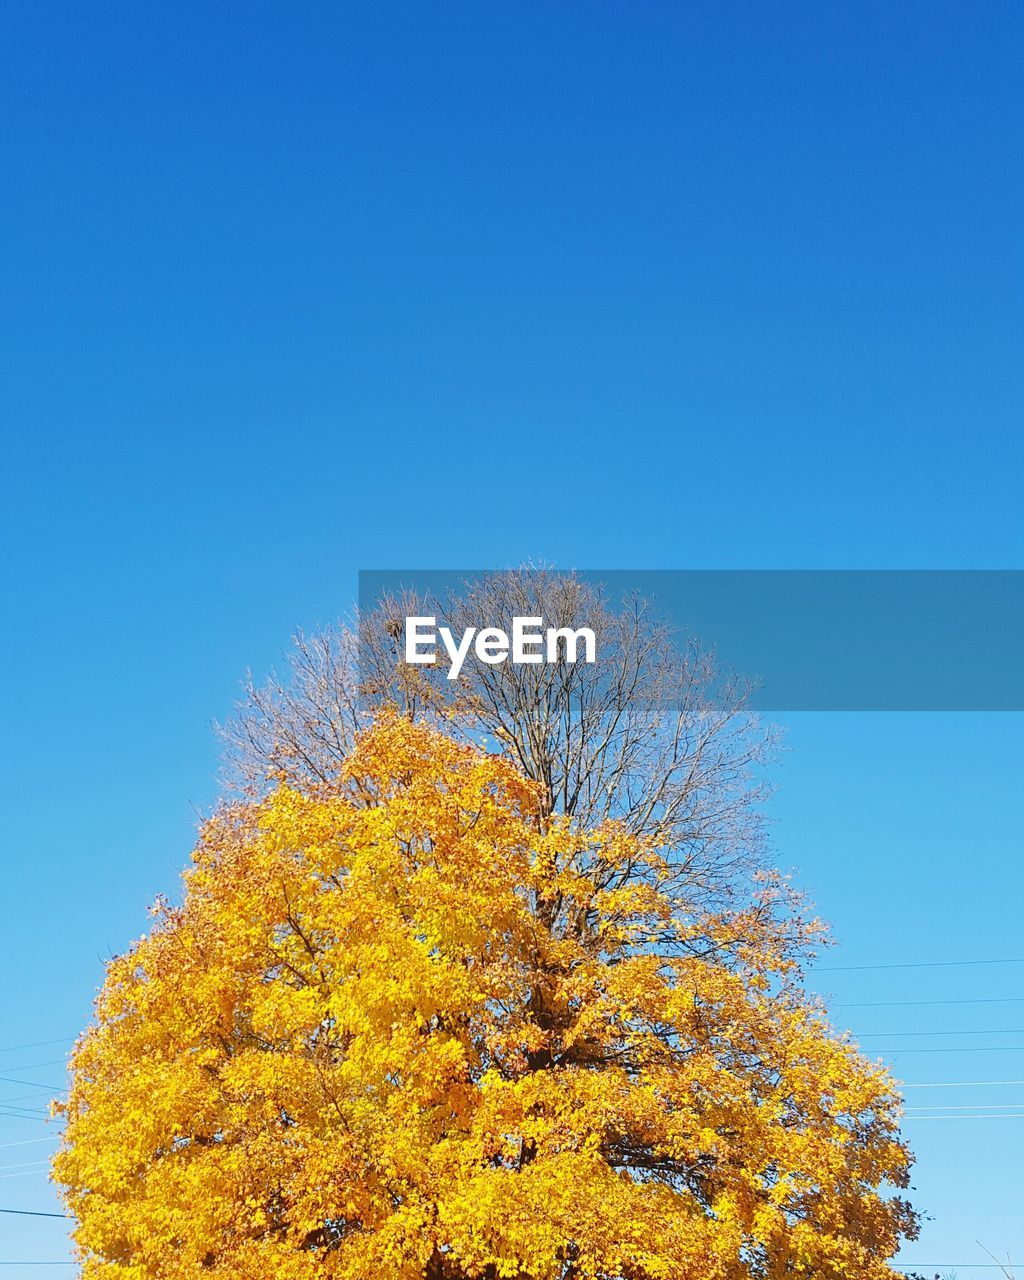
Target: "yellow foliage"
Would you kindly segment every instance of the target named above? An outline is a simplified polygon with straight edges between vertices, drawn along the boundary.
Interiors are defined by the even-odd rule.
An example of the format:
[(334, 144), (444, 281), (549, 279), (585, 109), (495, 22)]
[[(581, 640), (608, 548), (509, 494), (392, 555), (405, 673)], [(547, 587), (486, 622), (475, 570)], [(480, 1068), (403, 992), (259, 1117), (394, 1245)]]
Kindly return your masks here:
[(608, 824), (588, 832), (541, 820), (536, 790), (506, 761), (387, 715), (362, 738), (335, 787), (304, 795), (282, 784), (265, 802), (226, 811), (205, 826), (180, 908), (158, 903), (154, 931), (110, 964), (94, 1024), (76, 1045), (65, 1136), (53, 1170), (74, 1216), (84, 1279), (363, 1280), (731, 1280), (809, 1276), (887, 1280), (901, 1235), (915, 1232), (914, 1212), (885, 1188), (906, 1186), (909, 1155), (898, 1134), (898, 1098), (889, 1079), (834, 1033), (801, 990), (796, 959), (813, 930), (781, 908), (779, 887), (767, 882), (744, 909), (714, 917), (691, 909), (672, 858)]

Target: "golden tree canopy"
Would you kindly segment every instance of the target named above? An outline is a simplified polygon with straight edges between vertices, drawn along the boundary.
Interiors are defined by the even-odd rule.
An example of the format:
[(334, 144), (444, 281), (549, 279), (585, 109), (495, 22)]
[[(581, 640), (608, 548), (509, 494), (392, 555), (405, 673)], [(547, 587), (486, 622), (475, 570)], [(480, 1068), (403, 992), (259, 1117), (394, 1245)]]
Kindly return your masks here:
[(75, 1218), (85, 1280), (222, 1277), (226, 1280), (469, 1280), (738, 1280), (749, 1277), (893, 1277), (886, 1261), (915, 1226), (913, 1211), (888, 1188), (906, 1186), (909, 1155), (898, 1134), (898, 1098), (889, 1079), (834, 1033), (801, 990), (796, 959), (814, 931), (786, 908), (779, 887), (767, 881), (741, 911), (710, 917), (682, 901), (669, 856), (611, 823), (585, 831), (543, 816), (536, 789), (504, 759), (452, 741), (438, 731), (387, 715), (361, 737), (336, 784), (303, 794), (283, 784), (263, 802), (229, 809), (206, 825), (180, 907), (158, 904), (153, 932), (110, 964), (95, 1023), (76, 1046), (65, 1136), (54, 1169)]

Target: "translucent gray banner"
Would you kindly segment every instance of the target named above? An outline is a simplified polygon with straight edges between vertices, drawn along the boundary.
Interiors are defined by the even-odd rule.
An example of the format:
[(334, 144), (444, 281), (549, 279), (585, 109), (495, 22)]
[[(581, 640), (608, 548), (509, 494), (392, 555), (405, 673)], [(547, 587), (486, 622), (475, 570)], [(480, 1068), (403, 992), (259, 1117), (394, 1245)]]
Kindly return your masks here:
[[(725, 571), (579, 570), (571, 575), (602, 588), (612, 609), (642, 598), (678, 636), (681, 644), (695, 636), (716, 652), (721, 663), (759, 682), (752, 704), (763, 711), (1024, 711), (1024, 570), (882, 571), (843, 570)], [(360, 611), (365, 617), (384, 599), (414, 593), (442, 600), (495, 570), (362, 570), (359, 581)]]

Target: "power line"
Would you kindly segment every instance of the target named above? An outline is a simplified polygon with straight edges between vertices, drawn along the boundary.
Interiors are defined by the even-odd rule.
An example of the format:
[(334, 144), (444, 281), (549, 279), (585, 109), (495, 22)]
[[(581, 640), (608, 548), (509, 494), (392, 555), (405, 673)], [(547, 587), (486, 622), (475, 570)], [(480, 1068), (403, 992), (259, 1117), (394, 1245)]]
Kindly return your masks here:
[(956, 1029), (931, 1031), (893, 1031), (877, 1033), (853, 1033), (859, 1038), (873, 1038), (907, 1036), (958, 1035), (974, 1035), (1009, 1034), (1020, 1035), (1024, 1034), (1024, 1028), (990, 1028), (975, 1030), (971, 1029), (957, 1030)]
[(976, 998), (884, 1001), (844, 1002), (834, 1004), (832, 1008), (896, 1007), (953, 1005), (961, 1005), (1013, 1003), (1024, 1003), (1024, 997), (991, 997), (987, 998)]
[(66, 1059), (62, 1058), (57, 1060), (50, 1060), (29, 1064), (23, 1064), (13, 1067), (5, 1067), (4, 1070), (13, 1070), (24, 1071), (52, 1065), (66, 1065)]
[(979, 1120), (996, 1119), (1005, 1120), (1017, 1118), (1024, 1119), (1024, 1111), (1012, 1113), (997, 1113), (968, 1115), (964, 1114), (918, 1115), (907, 1115), (903, 1116), (903, 1122), (962, 1120)]
[(988, 1087), (1017, 1086), (1024, 1085), (1024, 1080), (996, 1080), (994, 1081), (966, 1081), (944, 1082), (905, 1083), (900, 1086), (901, 1090), (917, 1088), (946, 1088), (969, 1087)]
[(957, 1105), (943, 1104), (934, 1104), (926, 1105), (920, 1104), (907, 1108), (907, 1112), (936, 1111), (946, 1112), (959, 1111), (991, 1111), (996, 1108), (1013, 1108), (1024, 1107), (1024, 1102), (1015, 1102), (1007, 1104), (961, 1104)]
[(0, 1208), (0, 1214), (4, 1214), (22, 1216), (29, 1216), (49, 1218), (69, 1219), (71, 1215), (60, 1213), (37, 1211), (30, 1211), (6, 1208)]
[(812, 972), (843, 972), (877, 970), (907, 969), (1012, 964), (1024, 963), (1023, 958), (993, 959), (952, 960), (927, 962), (908, 962), (856, 965), (830, 966), (815, 966)]
[(25, 1043), (17, 1045), (0, 1048), (0, 1053), (12, 1052), (35, 1047), (42, 1047), (60, 1043), (67, 1043), (77, 1038), (73, 1036), (63, 1036), (57, 1039)]
[(991, 1052), (1024, 1052), (1024, 1045), (1020, 1046), (958, 1046), (936, 1047), (899, 1047), (886, 1050), (888, 1054), (913, 1053), (968, 1053)]
[(47, 1085), (41, 1082), (32, 1081), (4, 1076), (0, 1076), (0, 1082), (12, 1083), (54, 1092), (68, 1092), (66, 1088)]

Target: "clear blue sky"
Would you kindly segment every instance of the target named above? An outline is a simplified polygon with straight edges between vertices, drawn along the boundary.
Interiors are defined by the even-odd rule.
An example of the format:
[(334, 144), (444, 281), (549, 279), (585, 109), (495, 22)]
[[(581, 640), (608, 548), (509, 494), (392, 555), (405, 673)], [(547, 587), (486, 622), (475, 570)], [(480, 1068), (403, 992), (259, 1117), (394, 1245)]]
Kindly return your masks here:
[[(1024, 198), (1021, 73), (1024, 15), (1011, 4), (668, 4), (78, 5), (11, 0), (3, 18), (0, 393), (5, 812), (0, 932), (5, 968), (1, 1075), (59, 1084), (61, 1046), (5, 1051), (77, 1030), (106, 957), (144, 929), (146, 902), (172, 885), (189, 849), (194, 810), (215, 798), (211, 719), (226, 713), (245, 666), (266, 671), (294, 626), (332, 618), (352, 604), (359, 566), (515, 564), (529, 557), (592, 567), (1021, 567)], [(779, 861), (797, 868), (844, 941), (833, 963), (1020, 956), (1022, 717), (805, 716), (793, 720), (777, 805)], [(915, 1123), (922, 1202), (937, 1215), (910, 1259), (959, 1263), (982, 1258), (974, 1240), (1023, 1255), (1019, 1120)], [(838, 1000), (1024, 996), (1024, 966), (820, 974)], [(1024, 1080), (1024, 1051), (979, 1051), (1020, 1037), (919, 1037), (944, 1050), (898, 1058), (906, 1081)], [(1024, 1003), (849, 1010), (858, 1031), (1024, 1027)], [(0, 1207), (53, 1208), (43, 1175), (11, 1167), (47, 1149), (38, 1120), (0, 1117)], [(64, 1258), (60, 1223), (0, 1216), (0, 1261)], [(947, 1106), (1024, 1101), (1023, 1087), (926, 1094)], [(31, 1090), (3, 1083), (4, 1101)]]

